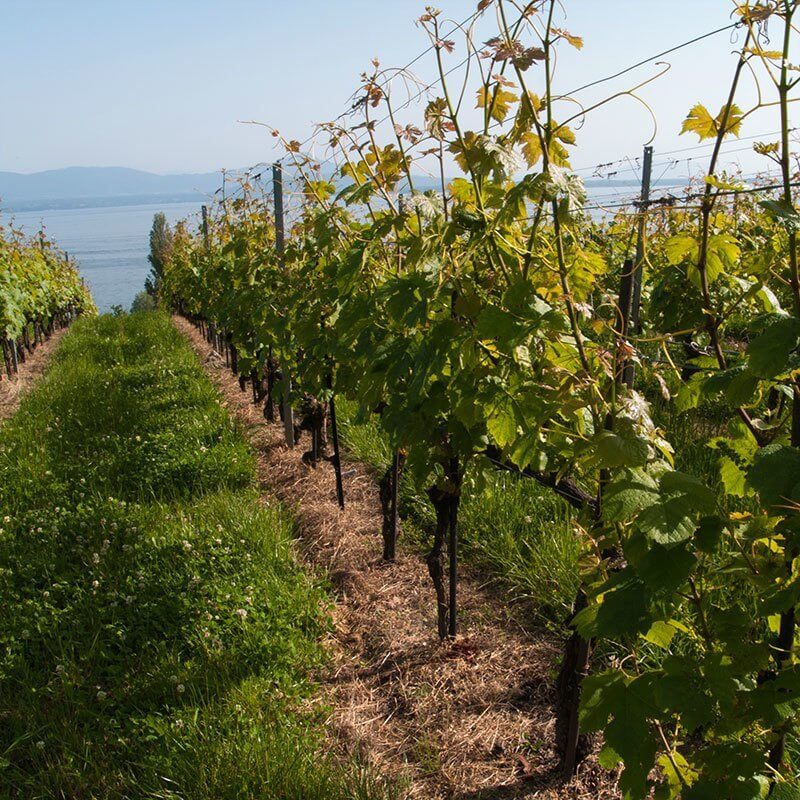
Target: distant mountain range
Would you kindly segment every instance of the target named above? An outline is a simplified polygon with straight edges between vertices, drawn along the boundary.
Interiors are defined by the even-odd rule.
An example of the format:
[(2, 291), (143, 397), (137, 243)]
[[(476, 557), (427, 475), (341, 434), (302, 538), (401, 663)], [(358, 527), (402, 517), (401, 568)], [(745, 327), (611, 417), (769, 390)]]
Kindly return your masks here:
[[(222, 180), (220, 172), (189, 174), (162, 175), (121, 167), (72, 167), (29, 174), (0, 171), (0, 210), (15, 212), (68, 208), (118, 206), (158, 203), (170, 203), (200, 201), (213, 195), (221, 186)], [(587, 187), (636, 187), (637, 181), (591, 179), (586, 181)], [(419, 189), (424, 190), (438, 187), (438, 181), (418, 175), (415, 181)]]
[(10, 211), (43, 210), (49, 208), (65, 208), (95, 205), (126, 205), (150, 202), (178, 202), (195, 200), (212, 194), (222, 185), (220, 172), (176, 175), (160, 175), (133, 169), (117, 167), (71, 167), (29, 174), (0, 171), (0, 208)]

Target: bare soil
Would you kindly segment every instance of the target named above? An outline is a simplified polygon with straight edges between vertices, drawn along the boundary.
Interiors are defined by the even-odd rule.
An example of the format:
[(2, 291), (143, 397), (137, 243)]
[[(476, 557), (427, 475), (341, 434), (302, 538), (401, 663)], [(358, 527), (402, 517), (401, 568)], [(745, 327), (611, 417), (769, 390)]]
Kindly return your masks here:
[(19, 372), (12, 380), (7, 377), (4, 366), (0, 362), (0, 367), (3, 371), (0, 377), (0, 420), (7, 419), (15, 413), (22, 399), (26, 393), (38, 380), (47, 369), (51, 356), (55, 352), (67, 328), (54, 331), (50, 338), (40, 345), (31, 353), (26, 353), (26, 362), (19, 364)]
[(259, 482), (266, 502), (275, 497), (292, 510), (298, 523), (300, 557), (312, 568), (324, 570), (335, 587), (334, 628), (329, 642), (330, 668), (319, 677), (324, 705), (332, 709), (328, 727), (339, 749), (358, 756), (400, 786), (403, 798), (420, 798), (578, 800), (608, 800), (620, 798), (613, 775), (601, 770), (593, 756), (582, 764), (577, 777), (566, 783), (561, 779), (554, 747), (553, 683), (563, 642), (546, 631), (525, 629), (515, 618), (511, 601), (487, 586), (488, 580), (467, 568), (460, 582), (461, 634), (456, 641), (443, 644), (438, 640), (433, 589), (422, 554), (410, 544), (399, 542), (397, 563), (382, 563), (381, 517), (376, 476), (365, 465), (349, 461), (344, 466), (345, 511), (337, 507), (333, 468), (326, 463), (314, 468), (302, 463), (301, 454), (311, 446), (304, 440), (293, 451), (284, 444), (282, 425), (265, 422), (261, 408), (253, 405), (250, 387), (243, 393), (222, 359), (188, 321), (175, 317), (175, 325), (185, 334), (222, 395), (222, 403), (244, 425), (257, 457)]

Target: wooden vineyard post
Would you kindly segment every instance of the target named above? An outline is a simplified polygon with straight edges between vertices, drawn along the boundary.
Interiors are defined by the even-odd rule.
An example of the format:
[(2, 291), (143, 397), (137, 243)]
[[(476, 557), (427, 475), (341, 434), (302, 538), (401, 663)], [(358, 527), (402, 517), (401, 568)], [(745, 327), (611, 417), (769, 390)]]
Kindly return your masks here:
[(394, 455), (392, 470), (391, 503), (391, 525), (392, 547), (392, 560), (396, 555), (396, 546), (398, 535), (399, 510), (398, 506), (399, 484), (401, 469), (401, 452), (397, 448)]
[(209, 244), (209, 235), (208, 212), (208, 208), (205, 204), (201, 206), (202, 225), (202, 229), (205, 249), (208, 250)]
[[(388, 497), (381, 496), (384, 509), (383, 535), (384, 543), (383, 559), (388, 562), (393, 562), (396, 558), (396, 545), (398, 537), (398, 486), (403, 463), (403, 459), (399, 447), (395, 449), (391, 467), (382, 480), (381, 491), (382, 495), (388, 494)], [(402, 272), (404, 253), (398, 241), (397, 254), (397, 264), (398, 274)], [(406, 203), (404, 194), (398, 194), (398, 209), (401, 216), (405, 211)], [(385, 504), (388, 500), (388, 515)]]
[(12, 379), (13, 375), (12, 365), (10, 351), (10, 344), (8, 339), (4, 337), (2, 340), (2, 347), (3, 357), (8, 378), (10, 380)]
[[(636, 275), (634, 262), (629, 259), (624, 264), (619, 293), (619, 307), (616, 331), (618, 339), (617, 344), (618, 352), (629, 346), (627, 341), (633, 327), (633, 309)], [(629, 390), (633, 388), (635, 375), (634, 364), (631, 355), (626, 355), (623, 360), (620, 374), (615, 376), (618, 382), (627, 387)]]
[[(647, 235), (647, 211), (650, 205), (650, 186), (653, 174), (653, 149), (651, 145), (647, 145), (644, 149), (644, 156), (642, 160), (642, 192), (639, 199), (639, 212), (638, 229), (636, 237), (636, 256), (633, 263), (633, 292), (631, 296), (630, 316), (628, 318), (628, 329), (634, 333), (640, 333), (640, 314), (642, 306), (642, 281), (644, 274), (644, 267), (645, 247)], [(633, 383), (633, 374), (625, 381)], [(629, 369), (633, 371), (633, 363)]]
[[(278, 161), (273, 166), (273, 184), (275, 219), (276, 249), (280, 268), (285, 268), (284, 256), (285, 246), (284, 211), (283, 198), (283, 180), (282, 165)], [(284, 393), (283, 391), (284, 430), (286, 444), (290, 447), (294, 447), (295, 443), (294, 424), (294, 415), (291, 403), (291, 394), (292, 386), (291, 377), (286, 367), (283, 371)]]
[[(335, 472), (336, 484), (337, 500), (339, 507), (343, 510), (345, 506), (342, 471), (336, 411), (335, 399), (332, 393), (329, 403), (329, 408), (331, 427), (331, 432), (333, 447), (333, 464)], [(332, 388), (332, 379), (329, 375), (328, 380), (328, 389)]]
[(394, 561), (396, 557), (396, 545), (399, 533), (398, 495), (400, 477), (403, 469), (404, 457), (399, 447), (394, 453), (392, 464), (381, 482), (382, 505), (384, 501), (384, 491), (387, 495), (388, 509), (384, 509), (384, 523), (383, 530), (384, 546), (383, 559), (388, 562)]
[[(564, 662), (566, 668), (559, 677), (559, 685), (562, 689), (562, 702), (566, 707), (562, 711), (567, 717), (562, 766), (565, 776), (570, 777), (574, 774), (579, 760), (580, 737), (579, 710), (583, 681), (589, 673), (592, 652), (595, 643), (581, 637), (574, 631), (567, 644)], [(620, 284), (618, 310), (615, 325), (618, 365), (615, 371), (615, 380), (620, 387), (633, 388), (634, 374), (632, 357), (628, 352), (628, 337), (634, 328), (634, 309), (637, 274), (635, 263), (629, 259), (624, 264)], [(586, 607), (587, 597), (581, 589), (575, 604), (575, 614)], [(602, 558), (611, 558), (615, 554), (604, 550)], [(597, 522), (600, 523), (601, 501), (597, 511)], [(613, 422), (610, 418), (607, 427), (613, 427)], [(601, 475), (601, 490), (604, 481)]]
[[(207, 254), (209, 250), (209, 231), (208, 206), (204, 204), (201, 207), (202, 228), (204, 247)], [(211, 323), (203, 324), (201, 321), (201, 330), (206, 339), (207, 342), (213, 345), (213, 336), (212, 331), (213, 329)]]
[(18, 352), (16, 339), (12, 337), (10, 341), (11, 349), (11, 357), (13, 370), (15, 374), (19, 372), (19, 356)]
[(454, 457), (450, 462), (450, 468), (451, 494), (449, 500), (449, 512), (448, 525), (449, 529), (448, 546), (449, 570), (448, 577), (449, 599), (448, 634), (450, 638), (456, 638), (458, 631), (458, 610), (457, 606), (458, 570), (458, 512), (460, 500), (460, 467), (458, 458)]
[[(639, 205), (637, 241), (635, 258), (632, 273), (632, 284), (629, 310), (625, 320), (626, 330), (632, 333), (638, 333), (640, 329), (641, 296), (642, 292), (646, 239), (646, 223), (650, 197), (654, 148), (647, 145), (644, 149), (641, 193)], [(635, 370), (634, 362), (629, 360), (625, 365), (624, 382), (630, 389), (633, 385)]]

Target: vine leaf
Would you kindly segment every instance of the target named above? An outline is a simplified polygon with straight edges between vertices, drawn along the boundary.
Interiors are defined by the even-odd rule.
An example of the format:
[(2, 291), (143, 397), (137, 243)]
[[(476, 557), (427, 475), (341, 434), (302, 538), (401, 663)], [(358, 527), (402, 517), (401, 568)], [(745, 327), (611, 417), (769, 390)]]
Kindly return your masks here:
[(641, 469), (623, 471), (613, 481), (606, 486), (603, 499), (603, 509), (606, 519), (613, 522), (621, 522), (632, 518), (639, 514), (642, 510), (659, 501), (658, 482)]
[(612, 431), (603, 431), (595, 437), (594, 443), (596, 456), (600, 466), (604, 468), (630, 467), (643, 466), (647, 461), (649, 454), (649, 445), (647, 441), (629, 433), (625, 435)]
[(776, 513), (781, 513), (781, 508), (788, 503), (800, 501), (800, 451), (790, 446), (770, 445), (762, 450), (747, 476), (749, 484), (759, 493), (765, 504), (775, 508)]
[(582, 50), (584, 45), (583, 38), (572, 34), (566, 30), (558, 28), (552, 28), (552, 33), (565, 40), (573, 47), (578, 50)]
[(778, 318), (764, 330), (762, 334), (753, 340), (748, 347), (748, 354), (750, 370), (758, 377), (770, 379), (788, 370), (790, 357), (800, 343), (800, 320), (793, 317), (783, 316)]
[(697, 134), (700, 140), (713, 139), (719, 135), (727, 112), (727, 121), (724, 136), (733, 135), (738, 137), (740, 131), (743, 118), (742, 110), (735, 104), (731, 105), (728, 114), (728, 106), (724, 106), (715, 119), (705, 106), (699, 103), (692, 108), (682, 126), (681, 134), (691, 132)]
[(504, 398), (501, 402), (496, 405), (490, 418), (487, 423), (487, 429), (497, 445), (501, 448), (505, 448), (517, 440), (518, 434), (516, 413), (513, 401), (509, 398)]
[(498, 88), (493, 91), (484, 86), (478, 88), (476, 108), (489, 108), (491, 117), (497, 121), (502, 122), (506, 119), (510, 111), (511, 105), (519, 100), (518, 95), (511, 91), (506, 89)]

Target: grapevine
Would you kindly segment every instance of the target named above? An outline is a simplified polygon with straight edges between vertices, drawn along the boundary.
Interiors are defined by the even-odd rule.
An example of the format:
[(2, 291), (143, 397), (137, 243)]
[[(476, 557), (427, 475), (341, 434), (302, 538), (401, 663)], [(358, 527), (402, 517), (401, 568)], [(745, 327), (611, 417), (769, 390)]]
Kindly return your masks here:
[(7, 376), (11, 378), (16, 370), (18, 362), (57, 327), (67, 326), (79, 314), (95, 311), (94, 305), (88, 290), (82, 281), (74, 264), (41, 233), (33, 240), (27, 240), (20, 232), (0, 227), (0, 337)]
[[(731, 81), (718, 114), (697, 103), (687, 116), (683, 132), (714, 145), (697, 204), (656, 200), (601, 222), (586, 212), (586, 188), (570, 166), (583, 118), (621, 99), (637, 101), (640, 86), (583, 109), (557, 92), (558, 50), (583, 47), (582, 39), (560, 26), (558, 0), (482, 0), (473, 21), (462, 27), (474, 84), (452, 80), (444, 59), (457, 45), (444, 37), (440, 12), (430, 8), (419, 21), (436, 55), (438, 75), (420, 119), (406, 123), (392, 89), (397, 73), (376, 63), (363, 77), (356, 104), (357, 123), (332, 122), (319, 127), (338, 172), (332, 176), (302, 143), (277, 136), (299, 190), (294, 219), (284, 249), (276, 241), (275, 212), (249, 182), (211, 216), (203, 233), (179, 224), (163, 285), (168, 303), (209, 330), (258, 401), (289, 396), (318, 445), (329, 401), (336, 396), (355, 402), (386, 434), (404, 478), (427, 494), (437, 518), (427, 562), (435, 591), (439, 635), (457, 635), (456, 559), (459, 500), (497, 469), (511, 469), (550, 488), (570, 504), (584, 551), (582, 579), (559, 681), (557, 737), (567, 774), (587, 751), (585, 734), (603, 732), (600, 762), (609, 769), (624, 764), (619, 786), (626, 798), (761, 798), (796, 779), (787, 747), (800, 707), (800, 672), (795, 659), (796, 609), (800, 588), (800, 280), (789, 109), (798, 80), (791, 58), (797, 4), (788, 0), (734, 4), (741, 42)], [(755, 151), (780, 171), (779, 188), (751, 187), (719, 170), (719, 153), (755, 112), (773, 109), (778, 117), (779, 141), (755, 143)], [(711, 474), (684, 469), (673, 442), (679, 420), (707, 442), (718, 463)], [(740, 85), (746, 73), (764, 83), (755, 107), (740, 108)], [(478, 46), (472, 25), (492, 12), (498, 33)], [(482, 124), (466, 129), (468, 89), (473, 89)], [(417, 189), (418, 176), (427, 167), (442, 183), (436, 190)], [(460, 177), (445, 179), (449, 157), (459, 166)], [(614, 654), (592, 670), (592, 654)], [(778, 27), (782, 49), (766, 44)]]

